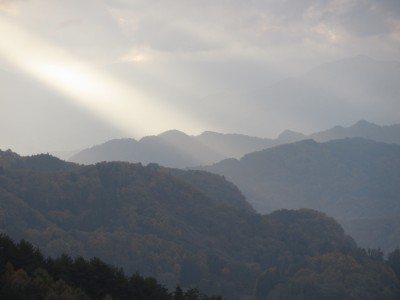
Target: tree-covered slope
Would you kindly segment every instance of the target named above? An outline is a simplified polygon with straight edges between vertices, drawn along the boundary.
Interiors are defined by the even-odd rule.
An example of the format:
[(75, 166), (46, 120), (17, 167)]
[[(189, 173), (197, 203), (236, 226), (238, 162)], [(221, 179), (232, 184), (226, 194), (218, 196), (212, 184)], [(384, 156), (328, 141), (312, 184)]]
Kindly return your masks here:
[(136, 273), (131, 276), (127, 276), (122, 269), (110, 265), (95, 257), (89, 260), (79, 257), (74, 259), (65, 254), (56, 258), (45, 258), (41, 251), (25, 240), (16, 243), (6, 235), (2, 234), (0, 238), (0, 299), (68, 299), (72, 300), (111, 299), (175, 300), (183, 299), (200, 300), (218, 300), (223, 298), (215, 296), (209, 298), (194, 288), (184, 291), (177, 285), (174, 294), (151, 277), (145, 278)]
[[(356, 228), (356, 220), (381, 220), (381, 224), (390, 224), (384, 219), (399, 218), (400, 214), (400, 204), (398, 196), (400, 192), (400, 146), (374, 142), (369, 140), (354, 138), (320, 143), (310, 140), (280, 146), (246, 155), (240, 160), (226, 160), (204, 169), (224, 176), (229, 180), (236, 184), (256, 210), (264, 213), (283, 208), (310, 208), (322, 211), (338, 219), (357, 240), (363, 233)], [(399, 246), (400, 240), (396, 237), (395, 241), (380, 241), (380, 243), (364, 243), (363, 246), (376, 247), (390, 245)], [(375, 222), (377, 230), (389, 237), (391, 231), (399, 229), (390, 228), (383, 232), (379, 222)], [(370, 230), (368, 226), (364, 228)]]
[[(196, 287), (208, 294), (220, 294), (232, 299), (242, 296), (269, 298), (271, 290), (265, 291), (260, 280), (266, 270), (275, 268), (285, 275), (286, 281), (274, 282), (274, 286), (278, 284), (289, 284), (296, 272), (308, 266), (308, 258), (316, 258), (331, 253), (339, 253), (353, 257), (368, 257), (360, 252), (351, 238), (344, 235), (342, 228), (331, 218), (312, 210), (282, 211), (263, 216), (255, 213), (244, 203), (243, 195), (231, 184), (225, 181), (222, 177), (198, 171), (183, 171), (163, 168), (153, 164), (147, 165), (114, 162), (85, 166), (76, 165), (70, 168), (52, 172), (2, 165), (0, 172), (1, 229), (15, 238), (25, 238), (41, 248), (46, 255), (59, 255), (65, 252), (72, 256), (97, 257), (124, 269), (128, 274), (138, 271), (145, 276), (153, 276), (168, 287), (173, 288), (179, 283), (183, 288)], [(368, 275), (345, 292), (350, 294), (353, 289), (367, 289), (369, 279), (384, 289), (393, 278), (393, 273), (383, 266), (380, 278), (372, 278)], [(388, 289), (394, 296), (398, 287), (397, 283)], [(381, 293), (375, 292), (374, 296), (378, 297)]]
[(9, 169), (22, 170), (27, 170), (47, 172), (52, 172), (61, 171), (77, 167), (76, 164), (64, 161), (58, 158), (48, 154), (42, 154), (22, 157), (15, 153), (10, 150), (4, 151), (0, 151), (0, 167)]

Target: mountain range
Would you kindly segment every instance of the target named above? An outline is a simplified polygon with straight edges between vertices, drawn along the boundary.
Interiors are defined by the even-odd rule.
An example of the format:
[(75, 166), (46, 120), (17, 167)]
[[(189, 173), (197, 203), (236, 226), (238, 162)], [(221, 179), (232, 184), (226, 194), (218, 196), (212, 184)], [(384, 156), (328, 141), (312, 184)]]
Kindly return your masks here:
[[(214, 95), (207, 95), (207, 91), (194, 95), (175, 94), (173, 98), (164, 99), (165, 103), (169, 101), (180, 107), (194, 120), (204, 125), (200, 128), (209, 128), (215, 131), (242, 133), (253, 136), (268, 137), (285, 128), (307, 133), (341, 124), (348, 125), (360, 119), (369, 120), (379, 124), (392, 124), (398, 122), (398, 96), (400, 92), (400, 63), (395, 61), (382, 61), (363, 56), (357, 56), (314, 67), (308, 72), (289, 78), (282, 74), (273, 80), (259, 79), (259, 83), (248, 90), (222, 89)], [(131, 133), (117, 128), (92, 111), (83, 108), (79, 102), (66, 96), (22, 72), (10, 69), (9, 71), (0, 70), (2, 109), (0, 113), (0, 134), (2, 138), (0, 148), (13, 150), (23, 154), (44, 153), (49, 152), (63, 155), (63, 159), (73, 152), (116, 138), (130, 137), (134, 134), (147, 134), (156, 132), (148, 126), (141, 132)], [(134, 84), (141, 80), (140, 76), (131, 77), (115, 73), (109, 69), (110, 74)], [(166, 125), (166, 129), (178, 129), (188, 131), (184, 124)], [(166, 92), (162, 92), (155, 98), (162, 99)], [(24, 121), (24, 126), (20, 126), (20, 119)], [(154, 86), (147, 87), (154, 90)]]
[(138, 141), (131, 139), (122, 139), (112, 140), (100, 145), (81, 151), (74, 155), (69, 160), (72, 162), (86, 164), (90, 164), (103, 161), (117, 161), (140, 162), (144, 164), (155, 163), (169, 167), (183, 168), (193, 166), (204, 165), (219, 161), (228, 157), (239, 157), (247, 153), (273, 146), (275, 144), (273, 140), (259, 138), (236, 134), (223, 134), (212, 132), (205, 132), (198, 136), (190, 136), (182, 132), (176, 130), (172, 130), (163, 133), (157, 136), (147, 136)]
[(313, 139), (320, 142), (349, 137), (361, 137), (381, 142), (400, 144), (400, 124), (381, 126), (362, 120), (349, 127), (336, 126), (331, 129), (315, 133), (308, 136), (300, 133), (288, 130), (284, 131), (275, 139), (269, 139), (254, 137), (238, 134), (224, 134), (213, 132), (205, 132), (197, 136), (191, 136), (176, 130), (167, 131), (157, 136), (147, 136), (138, 141), (131, 139), (117, 139), (83, 150), (72, 156), (69, 160), (76, 163), (89, 164), (104, 161), (117, 161), (140, 162), (144, 164), (155, 163), (169, 167), (184, 168), (212, 164), (227, 158), (240, 158), (246, 154), (258, 151), (282, 144), (290, 143), (306, 139)]
[[(258, 211), (264, 213), (283, 208), (297, 209), (302, 208), (310, 208), (322, 211), (336, 218), (344, 227), (347, 233), (354, 237), (363, 247), (380, 247), (388, 251), (400, 246), (400, 225), (398, 221), (400, 217), (400, 204), (398, 196), (400, 192), (400, 145), (382, 143), (360, 138), (349, 138), (321, 143), (312, 140), (306, 140), (290, 144), (282, 145), (246, 155), (239, 160), (235, 159), (228, 159), (202, 169), (222, 175), (239, 187), (251, 205)], [(360, 123), (355, 128), (363, 128)]]
[(280, 210), (267, 215), (261, 215), (254, 212), (237, 188), (220, 176), (197, 170), (185, 171), (165, 168), (155, 164), (144, 165), (121, 162), (105, 162), (87, 166), (77, 165), (61, 161), (49, 155), (22, 157), (10, 151), (0, 151), (0, 229), (15, 239), (25, 238), (41, 248), (46, 255), (58, 255), (66, 252), (71, 256), (97, 257), (124, 269), (127, 273), (139, 272), (146, 276), (153, 276), (172, 289), (178, 283), (184, 287), (197, 287), (209, 294), (223, 295), (229, 298), (276, 299), (320, 298), (363, 299), (367, 296), (378, 298), (395, 299), (399, 293), (400, 284), (392, 269), (385, 265), (380, 253), (361, 251), (335, 220), (319, 212), (311, 210)]
[[(148, 163), (153, 162), (174, 167), (199, 168), (222, 175), (239, 187), (251, 205), (259, 212), (265, 213), (282, 208), (311, 208), (323, 211), (335, 217), (347, 231), (361, 246), (369, 248), (381, 248), (388, 252), (399, 246), (400, 221), (396, 196), (399, 177), (392, 167), (398, 164), (399, 153), (394, 150), (400, 143), (400, 124), (381, 126), (362, 120), (349, 127), (336, 126), (328, 130), (314, 133), (308, 136), (294, 131), (286, 130), (275, 139), (264, 139), (235, 134), (225, 134), (206, 132), (198, 136), (190, 136), (178, 131), (170, 131), (158, 136), (146, 137), (139, 141), (131, 140), (116, 140), (82, 151), (70, 160), (81, 163), (94, 163), (98, 161), (116, 160)], [(288, 178), (298, 175), (293, 184)], [(370, 140), (354, 139), (345, 138), (361, 137)], [(272, 165), (264, 165), (267, 160)], [(226, 156), (234, 159), (224, 160)], [(310, 180), (304, 178), (314, 178), (315, 182)], [(359, 155), (369, 151), (368, 155)], [(328, 140), (333, 142), (325, 144)]]

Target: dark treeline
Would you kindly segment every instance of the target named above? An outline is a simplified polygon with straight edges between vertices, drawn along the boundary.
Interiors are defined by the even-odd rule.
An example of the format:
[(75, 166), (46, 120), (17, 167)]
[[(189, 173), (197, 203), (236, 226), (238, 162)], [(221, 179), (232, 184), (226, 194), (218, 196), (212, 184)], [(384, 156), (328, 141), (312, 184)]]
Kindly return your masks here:
[(108, 264), (97, 258), (86, 259), (79, 257), (74, 259), (65, 254), (57, 258), (45, 258), (41, 251), (25, 240), (16, 243), (4, 233), (0, 237), (0, 299), (116, 299), (171, 300), (213, 300), (224, 299), (220, 297), (209, 297), (202, 294), (199, 290), (192, 288), (185, 291), (178, 285), (173, 293), (151, 277), (143, 277), (137, 273), (130, 276), (125, 275), (122, 269)]
[[(74, 259), (65, 254), (57, 258), (45, 258), (41, 251), (25, 240), (16, 243), (5, 234), (0, 234), (0, 299), (120, 299), (195, 300), (221, 300), (225, 298), (217, 296), (208, 297), (195, 288), (184, 291), (178, 284), (174, 292), (170, 292), (153, 277), (143, 277), (137, 273), (127, 277), (121, 268), (117, 268), (97, 258), (86, 259), (79, 257)], [(369, 269), (373, 268), (377, 276), (382, 273), (383, 254), (379, 249), (360, 249), (357, 256), (350, 256), (339, 253), (330, 253), (316, 258), (311, 256), (306, 265), (296, 267), (294, 261), (286, 262), (286, 270), (274, 267), (266, 270), (258, 282), (257, 299), (309, 299), (313, 297), (320, 299), (348, 299), (348, 295), (345, 290), (345, 285), (349, 286), (360, 280), (356, 273), (363, 273), (366, 261), (368, 261)], [(389, 254), (385, 264), (392, 269), (400, 281), (400, 250), (397, 249)], [(353, 289), (355, 299), (368, 298), (373, 290), (383, 288), (372, 284), (369, 289), (359, 290)], [(393, 290), (387, 288), (379, 293), (387, 299), (400, 299), (400, 295), (393, 294)], [(374, 281), (372, 272), (367, 271), (363, 276), (371, 277), (369, 283)], [(387, 282), (387, 287), (397, 282)], [(287, 270), (295, 266), (296, 271)], [(273, 290), (273, 294), (268, 293)]]

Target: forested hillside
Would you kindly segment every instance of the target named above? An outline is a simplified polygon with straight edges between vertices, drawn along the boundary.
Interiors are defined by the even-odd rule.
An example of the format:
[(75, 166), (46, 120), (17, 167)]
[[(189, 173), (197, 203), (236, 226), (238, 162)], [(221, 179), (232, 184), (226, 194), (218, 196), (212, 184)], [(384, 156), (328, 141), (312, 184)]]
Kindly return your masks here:
[[(221, 295), (233, 299), (240, 297), (256, 297), (260, 299), (291, 299), (300, 293), (305, 300), (311, 297), (326, 298), (339, 295), (343, 298), (365, 299), (367, 294), (374, 298), (397, 299), (399, 291), (399, 282), (391, 269), (358, 248), (352, 239), (344, 234), (337, 222), (323, 214), (312, 210), (282, 210), (265, 216), (254, 213), (235, 186), (218, 176), (199, 171), (184, 171), (168, 169), (152, 164), (147, 166), (118, 162), (83, 166), (67, 164), (48, 155), (28, 158), (21, 157), (13, 152), (0, 152), (0, 228), (14, 239), (25, 238), (41, 248), (46, 255), (57, 256), (65, 252), (70, 256), (97, 257), (118, 267), (123, 267), (128, 275), (137, 271), (144, 276), (153, 276), (168, 288), (173, 290), (178, 283), (185, 289), (195, 287), (210, 295)], [(36, 168), (21, 162), (28, 160), (34, 161), (38, 159), (55, 163), (56, 167)], [(332, 272), (326, 272), (318, 266), (324, 266)], [(336, 274), (347, 274), (344, 278)], [(48, 165), (42, 161), (40, 165)]]
[(125, 275), (123, 270), (105, 263), (97, 258), (86, 259), (82, 257), (72, 258), (65, 254), (56, 258), (45, 258), (41, 251), (25, 240), (16, 243), (6, 235), (0, 235), (0, 299), (65, 299), (76, 300), (105, 299), (132, 299), (155, 300), (217, 300), (223, 298), (215, 296), (210, 297), (206, 296), (196, 289), (190, 289), (184, 292), (178, 284), (173, 293), (150, 277), (145, 278), (136, 273), (131, 276)]
[(399, 196), (400, 190), (400, 145), (380, 143), (360, 138), (353, 138), (320, 143), (310, 140), (280, 146), (246, 155), (240, 160), (229, 159), (204, 169), (224, 176), (229, 180), (236, 184), (257, 211), (264, 213), (283, 208), (297, 209), (302, 208), (310, 208), (322, 211), (334, 217), (342, 223), (350, 234), (365, 247), (381, 247), (388, 251), (400, 246), (399, 230), (400, 208)]

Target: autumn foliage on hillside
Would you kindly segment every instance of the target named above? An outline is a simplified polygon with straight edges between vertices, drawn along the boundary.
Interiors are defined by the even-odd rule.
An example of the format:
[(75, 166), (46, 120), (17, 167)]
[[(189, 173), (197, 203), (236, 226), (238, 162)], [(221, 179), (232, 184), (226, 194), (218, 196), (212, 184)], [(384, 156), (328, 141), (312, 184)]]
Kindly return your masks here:
[[(256, 297), (260, 299), (289, 299), (294, 295), (302, 294), (306, 300), (313, 295), (330, 295), (336, 285), (341, 295), (358, 295), (355, 299), (362, 299), (366, 293), (375, 298), (397, 299), (399, 283), (392, 269), (385, 264), (359, 249), (351, 238), (346, 236), (338, 223), (324, 214), (313, 210), (281, 210), (268, 215), (257, 214), (250, 208), (237, 188), (222, 177), (198, 171), (179, 171), (156, 166), (117, 162), (83, 166), (65, 163), (47, 155), (25, 158), (10, 152), (0, 152), (0, 228), (14, 239), (25, 239), (37, 246), (47, 255), (60, 258), (54, 260), (54, 265), (61, 264), (63, 269), (88, 264), (92, 267), (102, 267), (103, 263), (91, 257), (98, 257), (101, 261), (123, 269), (128, 274), (139, 272), (142, 276), (153, 277), (169, 290), (174, 290), (178, 284), (186, 291), (197, 288), (209, 295), (221, 295), (231, 299), (242, 297)], [(55, 281), (62, 279), (69, 285), (68, 276), (75, 278), (78, 274), (61, 276), (57, 269), (45, 268)], [(355, 280), (343, 282), (329, 272), (331, 266)], [(113, 278), (123, 277), (118, 269), (105, 267)], [(34, 276), (26, 268), (11, 262), (15, 272), (22, 268), (30, 276)], [(355, 268), (348, 269), (348, 263), (353, 261)], [(92, 294), (85, 289), (89, 297), (99, 297)], [(71, 283), (72, 288), (81, 286)]]

